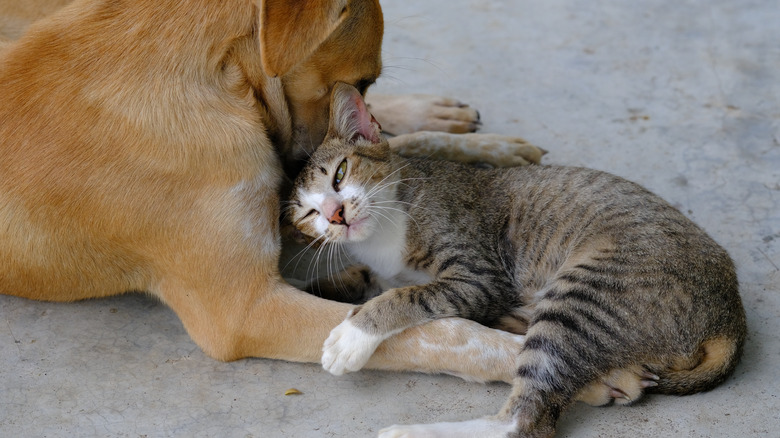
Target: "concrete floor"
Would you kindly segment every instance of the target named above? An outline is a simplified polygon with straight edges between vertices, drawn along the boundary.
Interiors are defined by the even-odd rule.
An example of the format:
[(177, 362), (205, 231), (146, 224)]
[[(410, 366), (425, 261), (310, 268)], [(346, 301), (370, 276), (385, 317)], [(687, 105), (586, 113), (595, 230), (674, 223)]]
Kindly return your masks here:
[[(732, 378), (712, 392), (685, 397), (651, 396), (633, 407), (593, 408), (579, 403), (563, 415), (558, 431), (559, 437), (721, 437), (780, 436), (780, 88), (780, 3), (766, 0), (648, 1), (606, 1), (428, 0), (424, 2), (386, 1), (385, 75), (376, 91), (433, 93), (455, 96), (481, 109), (484, 131), (522, 136), (550, 151), (544, 162), (595, 167), (635, 180), (671, 201), (729, 250), (738, 267), (750, 331), (743, 361)], [(255, 359), (222, 364), (207, 357), (190, 341), (174, 314), (164, 306), (143, 296), (129, 296), (64, 305), (0, 296), (0, 436), (227, 437), (368, 437), (389, 424), (469, 419), (497, 412), (510, 387), (465, 383), (454, 377), (366, 372), (335, 378), (314, 365)], [(297, 387), (303, 395), (284, 396), (285, 389)]]

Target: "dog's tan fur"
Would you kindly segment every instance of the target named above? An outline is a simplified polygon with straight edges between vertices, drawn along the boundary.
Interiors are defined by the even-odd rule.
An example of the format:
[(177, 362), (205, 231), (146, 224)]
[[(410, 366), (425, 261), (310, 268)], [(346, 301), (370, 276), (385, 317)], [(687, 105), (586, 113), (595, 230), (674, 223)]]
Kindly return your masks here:
[[(136, 291), (150, 292), (173, 308), (196, 343), (208, 354), (224, 361), (250, 356), (316, 362), (327, 333), (343, 319), (351, 307), (305, 294), (285, 283), (278, 271), (280, 249), (278, 191), (283, 169), (277, 153), (289, 158), (322, 139), (327, 127), (329, 91), (334, 82), (372, 82), (380, 72), (381, 13), (377, 0), (332, 0), (307, 2), (288, 0), (78, 0), (32, 26), (19, 40), (0, 47), (0, 293), (40, 300), (70, 301)], [(478, 380), (512, 380), (520, 338), (461, 320), (440, 321), (406, 331), (383, 344), (368, 365), (374, 368), (452, 373)], [(473, 361), (464, 358), (487, 350), (500, 353)]]
[(27, 0), (23, 1), (13, 0), (5, 0), (0, 2), (0, 41), (5, 40), (14, 40), (21, 36), (31, 23), (42, 18), (50, 15), (74, 0)]

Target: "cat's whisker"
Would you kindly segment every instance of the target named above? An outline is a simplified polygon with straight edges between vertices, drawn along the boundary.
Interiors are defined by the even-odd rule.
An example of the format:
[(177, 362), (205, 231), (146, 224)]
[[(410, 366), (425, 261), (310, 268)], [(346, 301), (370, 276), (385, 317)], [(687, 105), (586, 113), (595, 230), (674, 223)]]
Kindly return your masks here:
[[(342, 245), (335, 245), (337, 254), (337, 259), (340, 265), (338, 273), (343, 272), (349, 265), (344, 263), (343, 256), (345, 253)], [(339, 274), (339, 281), (342, 291), (345, 296), (352, 298), (353, 292), (344, 281), (342, 277)]]
[[(398, 173), (405, 168), (409, 166), (409, 164), (404, 164), (406, 165), (401, 166), (388, 174), (381, 180), (370, 190), (369, 191), (367, 195), (369, 197), (371, 196), (379, 190), (383, 189), (381, 188), (377, 189), (377, 187), (381, 185), (389, 178)], [(392, 182), (395, 183), (395, 181)]]
[(372, 204), (402, 204), (415, 207), (416, 208), (424, 210), (428, 210), (427, 208), (410, 202), (398, 200), (381, 200), (379, 201), (372, 201)]
[(428, 178), (407, 178), (399, 179), (382, 184), (382, 182), (387, 178), (385, 178), (376, 185), (369, 190), (366, 196), (370, 197), (387, 187), (403, 183), (406, 184), (407, 181), (420, 180), (424, 180)]
[(330, 281), (329, 282), (336, 286), (339, 291), (343, 294), (345, 293), (345, 286), (343, 280), (340, 275), (336, 275), (341, 271), (338, 269), (338, 263), (339, 261), (336, 254), (337, 250), (336, 245), (332, 245), (330, 249), (329, 256), (330, 260), (329, 265), (329, 271), (326, 278)]
[[(338, 288), (343, 294), (344, 290), (344, 285), (342, 277), (336, 274), (341, 271), (337, 269), (338, 267), (339, 261), (337, 257), (337, 245), (332, 245), (329, 249), (329, 258), (328, 267), (329, 271), (326, 278), (333, 279), (338, 279)], [(334, 282), (331, 280), (332, 283), (336, 283)]]
[(369, 182), (381, 169), (380, 167), (376, 167), (371, 173), (367, 179)]
[(324, 252), (325, 248), (328, 244), (330, 239), (325, 235), (321, 236), (325, 238), (323, 244), (319, 247), (310, 261), (309, 267), (307, 269), (307, 278), (316, 278), (319, 286), (319, 273), (320, 259)]
[[(375, 209), (381, 209), (397, 211), (405, 215), (414, 222), (418, 229), (422, 229), (420, 225), (415, 218), (406, 211), (402, 209), (392, 207), (382, 206), (374, 206)], [(378, 214), (380, 214), (379, 211), (374, 211)]]
[[(368, 207), (368, 209), (371, 213), (382, 217), (385, 219), (395, 227), (397, 227), (397, 224), (389, 217), (380, 211), (377, 210), (370, 207)], [(379, 225), (382, 232), (384, 232), (385, 231), (381, 221), (376, 221)]]
[(402, 178), (389, 181), (385, 182), (392, 174), (390, 174), (384, 178), (375, 185), (367, 192), (367, 197), (371, 197), (378, 192), (388, 187), (393, 185), (397, 185), (402, 183), (406, 184), (406, 181), (418, 180), (422, 180), (426, 178)]
[(310, 259), (309, 264), (306, 270), (306, 278), (308, 283), (314, 278), (313, 274), (316, 267), (317, 261), (319, 258), (319, 253), (322, 247), (318, 247)]
[(339, 245), (335, 244), (329, 245), (327, 269), (328, 269), (327, 278), (333, 278), (341, 270), (338, 267), (337, 251)]
[[(344, 281), (344, 279), (339, 274), (354, 263), (349, 255), (340, 244), (334, 242), (324, 234), (316, 240), (326, 239), (312, 257), (310, 264), (307, 270), (307, 278), (310, 278), (317, 283), (318, 289), (321, 281), (329, 279), (336, 279), (340, 286), (339, 290), (346, 296), (351, 297), (353, 292)], [(324, 265), (326, 271), (325, 275), (320, 275), (320, 268)], [(345, 256), (349, 261), (345, 262)], [(311, 247), (312, 243), (307, 248)], [(325, 257), (324, 261), (321, 259)]]
[[(411, 164), (406, 164), (402, 166), (401, 166), (386, 176), (381, 180), (376, 184), (380, 184), (385, 180), (395, 174), (400, 172), (403, 169), (409, 166)], [(366, 180), (371, 180), (376, 174), (378, 171), (383, 170), (381, 167), (377, 167), (369, 176), (370, 177)]]
[(291, 258), (285, 265), (282, 269), (283, 272), (289, 265), (293, 261), (297, 259), (297, 262), (293, 269), (293, 271), (297, 270), (298, 265), (300, 262), (304, 254), (309, 250), (320, 240), (324, 238), (324, 236), (320, 236), (307, 245)]
[[(410, 202), (397, 200), (386, 200), (384, 201), (372, 201), (372, 204), (381, 207), (386, 207), (381, 204), (389, 204), (393, 205), (396, 204), (400, 204), (407, 205), (411, 207), (415, 207), (415, 209), (424, 211), (428, 212), (430, 209)], [(410, 216), (410, 214), (407, 210), (403, 212), (408, 216)]]
[[(325, 278), (326, 278), (330, 275), (331, 271), (330, 265), (331, 261), (331, 256), (332, 248), (329, 244), (328, 246), (323, 248), (323, 254), (325, 257)], [(318, 271), (318, 278), (320, 277)]]
[(371, 206), (376, 209), (385, 210), (390, 210), (399, 212), (407, 216), (411, 217), (408, 212), (400, 208), (395, 207), (376, 205)]
[(318, 261), (316, 273), (315, 274), (317, 279), (318, 285), (321, 280), (326, 280), (330, 277), (332, 272), (331, 265), (333, 245), (329, 238), (327, 243), (322, 246), (321, 256), (325, 257), (324, 267), (326, 271), (324, 276), (320, 272), (320, 268), (323, 264)]
[(345, 256), (346, 258), (346, 263), (344, 266), (345, 270), (347, 268), (346, 267), (354, 265), (356, 262), (350, 255), (348, 251), (342, 246), (339, 247), (341, 254)]

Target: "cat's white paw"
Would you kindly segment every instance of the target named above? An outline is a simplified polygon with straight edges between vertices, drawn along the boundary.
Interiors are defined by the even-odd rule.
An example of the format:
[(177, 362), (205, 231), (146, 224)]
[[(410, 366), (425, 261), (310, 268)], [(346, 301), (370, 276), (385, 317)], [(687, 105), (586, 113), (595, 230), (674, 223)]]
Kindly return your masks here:
[(385, 337), (368, 333), (354, 325), (348, 318), (332, 330), (323, 347), (322, 364), (324, 369), (335, 375), (341, 375), (347, 372), (357, 371), (362, 368)]

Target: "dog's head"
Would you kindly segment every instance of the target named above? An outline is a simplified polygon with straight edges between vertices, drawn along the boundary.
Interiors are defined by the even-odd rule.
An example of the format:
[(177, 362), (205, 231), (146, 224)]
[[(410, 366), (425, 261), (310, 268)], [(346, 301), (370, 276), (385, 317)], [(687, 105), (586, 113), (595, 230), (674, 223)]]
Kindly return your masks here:
[(381, 46), (383, 31), (383, 18), (378, 0), (265, 0), (261, 2), (260, 21), (260, 45), (263, 68), (268, 75), (281, 78), (293, 123), (295, 150), (304, 156), (322, 142), (328, 129), (329, 101), (332, 88), (338, 82), (353, 84), (363, 95), (381, 72)]

